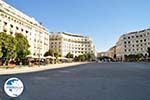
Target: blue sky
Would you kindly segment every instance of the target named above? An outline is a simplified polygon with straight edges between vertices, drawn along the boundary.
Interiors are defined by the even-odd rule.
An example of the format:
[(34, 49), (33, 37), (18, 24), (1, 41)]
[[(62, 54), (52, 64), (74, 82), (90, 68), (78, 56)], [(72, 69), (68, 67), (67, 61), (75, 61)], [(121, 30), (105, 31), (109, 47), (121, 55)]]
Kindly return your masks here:
[(18, 9), (22, 11), (26, 14), (33, 17), (39, 21), (42, 22), (45, 27), (50, 31), (62, 31), (81, 34), (86, 35), (92, 37), (93, 41), (96, 46), (97, 51), (105, 51), (115, 44), (120, 36), (121, 35), (127, 32), (141, 30), (141, 29), (150, 28), (150, 8), (149, 3), (150, 5), (150, 0), (5, 0), (5, 1), (13, 6)]

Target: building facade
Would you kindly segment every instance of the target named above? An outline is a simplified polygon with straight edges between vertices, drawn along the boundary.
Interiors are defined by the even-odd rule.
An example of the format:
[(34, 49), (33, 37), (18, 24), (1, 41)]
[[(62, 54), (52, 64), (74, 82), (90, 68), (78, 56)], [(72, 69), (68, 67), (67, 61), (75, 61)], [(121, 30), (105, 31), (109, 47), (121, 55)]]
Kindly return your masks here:
[(148, 54), (147, 52), (149, 46), (150, 48), (150, 29), (145, 29), (143, 30), (137, 31), (124, 34), (121, 36), (116, 44), (116, 56), (118, 60), (125, 60), (125, 55), (129, 55), (134, 54), (134, 55), (139, 54), (143, 54), (143, 56), (147, 56)]
[(97, 55), (97, 57), (101, 57), (108, 56), (107, 53), (108, 52), (98, 52)]
[(107, 52), (107, 56), (113, 59), (116, 59), (116, 46), (114, 46), (110, 48)]
[(15, 33), (21, 33), (28, 39), (30, 46), (31, 56), (37, 56), (35, 57), (43, 56), (45, 52), (49, 49), (49, 33), (45, 27), (43, 26), (37, 21), (33, 18), (26, 15), (20, 11), (16, 9), (8, 4), (1, 0), (0, 1), (0, 32), (6, 32), (8, 34), (12, 34), (14, 37)]
[(50, 49), (54, 49), (58, 51), (62, 56), (66, 56), (69, 52), (73, 54), (75, 56), (76, 56), (87, 53), (94, 54), (92, 55), (96, 56), (96, 52), (95, 47), (92, 42), (91, 38), (87, 37), (88, 36), (83, 36), (70, 33), (64, 32), (51, 32), (49, 39)]

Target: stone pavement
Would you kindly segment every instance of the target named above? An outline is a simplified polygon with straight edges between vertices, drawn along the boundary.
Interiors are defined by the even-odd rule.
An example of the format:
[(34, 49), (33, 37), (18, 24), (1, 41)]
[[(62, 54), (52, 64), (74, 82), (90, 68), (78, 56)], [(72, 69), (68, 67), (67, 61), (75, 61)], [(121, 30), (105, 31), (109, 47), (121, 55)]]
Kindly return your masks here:
[(0, 75), (16, 74), (22, 73), (26, 73), (33, 72), (42, 71), (50, 69), (54, 69), (61, 68), (69, 67), (77, 65), (89, 63), (90, 62), (76, 62), (72, 63), (68, 63), (58, 64), (54, 64), (44, 65), (46, 66), (43, 65), (30, 67), (26, 66), (20, 67), (16, 67), (11, 69), (7, 69), (1, 68), (0, 71)]

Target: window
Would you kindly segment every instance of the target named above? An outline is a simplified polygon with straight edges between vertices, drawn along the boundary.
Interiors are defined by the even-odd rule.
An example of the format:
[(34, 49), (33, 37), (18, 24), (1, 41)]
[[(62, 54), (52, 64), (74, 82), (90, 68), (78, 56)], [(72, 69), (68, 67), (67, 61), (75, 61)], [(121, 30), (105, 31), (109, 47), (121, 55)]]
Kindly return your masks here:
[(130, 48), (128, 51), (130, 52)]
[(7, 32), (7, 30), (2, 30), (5, 32)]
[(17, 30), (20, 28), (16, 27)]
[(4, 22), (4, 25), (7, 25), (7, 22)]
[(10, 33), (11, 34), (13, 34), (12, 30)]
[(125, 48), (125, 53), (127, 51)]
[(133, 51), (135, 50), (133, 49), (132, 49)]
[(25, 32), (28, 33), (28, 31)]
[(13, 26), (14, 25), (10, 24), (10, 27), (13, 28)]

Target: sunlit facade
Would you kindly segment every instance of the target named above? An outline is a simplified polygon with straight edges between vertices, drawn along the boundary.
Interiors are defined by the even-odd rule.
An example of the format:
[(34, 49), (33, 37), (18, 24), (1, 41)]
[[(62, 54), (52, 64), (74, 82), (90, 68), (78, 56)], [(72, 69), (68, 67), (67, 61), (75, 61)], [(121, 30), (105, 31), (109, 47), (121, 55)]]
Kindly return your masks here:
[(123, 34), (119, 39), (119, 40), (116, 45), (116, 55), (118, 60), (123, 60), (125, 59), (125, 55), (136, 54), (143, 54), (143, 56), (147, 56), (148, 55), (147, 50), (149, 46), (150, 48), (150, 29), (146, 29), (138, 31), (127, 33), (128, 34)]
[(40, 56), (42, 57), (44, 54), (49, 48), (49, 33), (45, 27), (43, 26), (37, 21), (33, 18), (26, 15), (20, 11), (16, 9), (8, 4), (1, 0), (0, 1), (0, 32), (7, 32), (5, 33), (15, 35), (15, 33), (22, 33), (28, 39), (30, 46), (31, 56), (39, 57)]
[(87, 37), (88, 36), (83, 36), (75, 34), (64, 32), (51, 32), (50, 39), (49, 37), (50, 41), (49, 40), (50, 44), (50, 49), (54, 49), (59, 51), (58, 52), (63, 56), (66, 56), (69, 52), (73, 54), (75, 56), (76, 56), (87, 53), (94, 54), (92, 55), (96, 56), (96, 52), (95, 47), (92, 42), (91, 38)]

